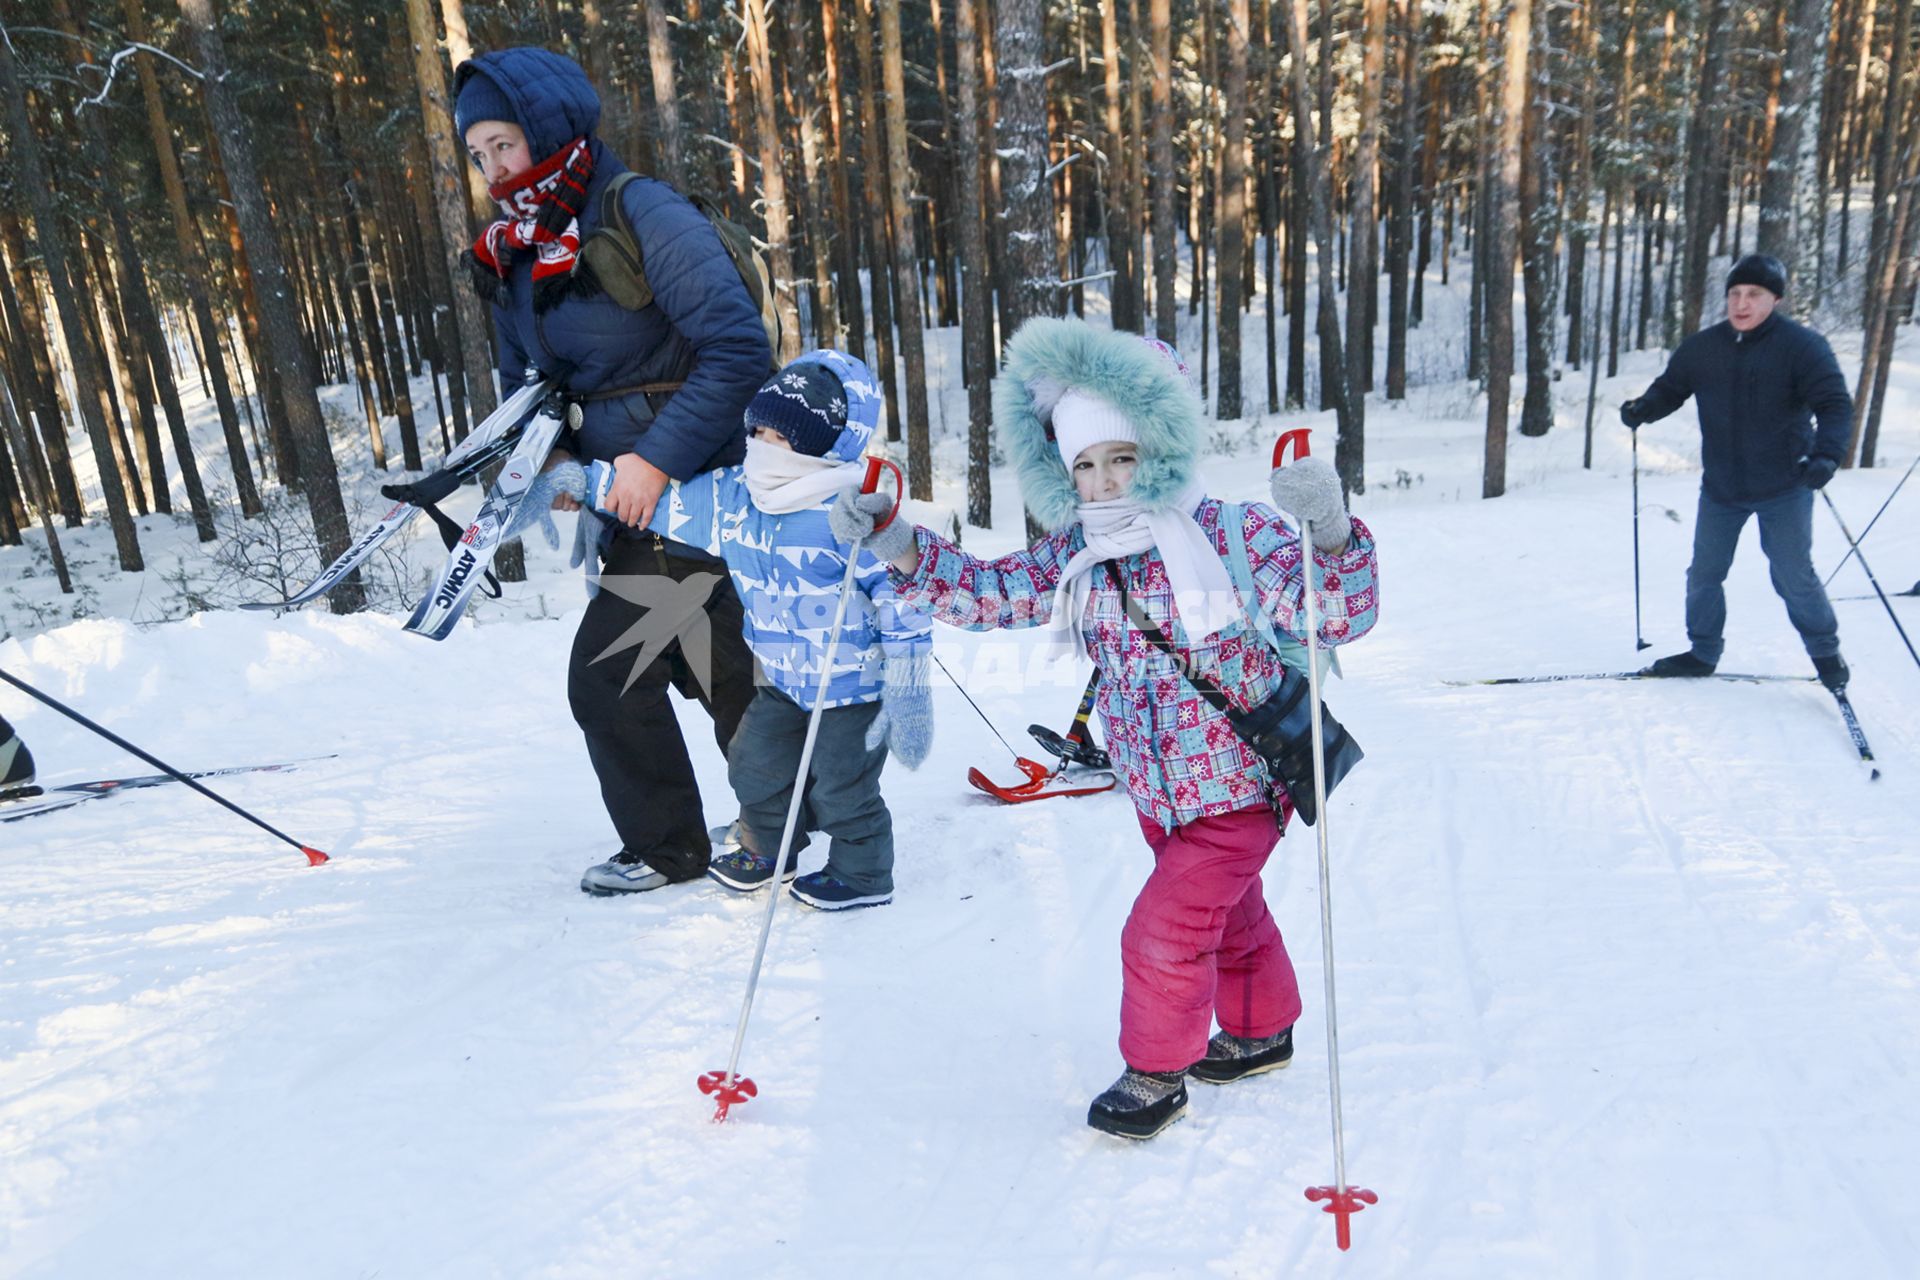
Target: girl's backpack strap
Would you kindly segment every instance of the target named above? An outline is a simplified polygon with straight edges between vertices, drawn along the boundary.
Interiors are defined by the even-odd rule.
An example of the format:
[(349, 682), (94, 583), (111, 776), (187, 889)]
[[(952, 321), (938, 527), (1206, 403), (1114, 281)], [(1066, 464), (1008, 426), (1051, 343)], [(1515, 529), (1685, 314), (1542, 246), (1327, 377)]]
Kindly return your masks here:
[[(1227, 560), (1230, 574), (1252, 625), (1270, 647), (1278, 653), (1283, 664), (1304, 675), (1306, 671), (1306, 650), (1303, 643), (1280, 631), (1263, 606), (1252, 572), (1245, 522), (1247, 508), (1245, 504), (1222, 503), (1221, 518), (1230, 523)], [(1321, 650), (1321, 663), (1323, 676), (1330, 662), (1337, 673), (1338, 667), (1329, 650)]]

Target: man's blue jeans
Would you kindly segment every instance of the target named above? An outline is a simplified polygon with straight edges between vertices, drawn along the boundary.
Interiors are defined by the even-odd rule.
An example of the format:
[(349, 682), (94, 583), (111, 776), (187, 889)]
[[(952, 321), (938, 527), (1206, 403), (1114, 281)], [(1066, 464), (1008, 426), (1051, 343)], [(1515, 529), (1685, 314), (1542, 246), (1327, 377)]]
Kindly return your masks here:
[(1726, 604), (1723, 585), (1732, 562), (1742, 529), (1750, 516), (1758, 516), (1762, 550), (1768, 558), (1772, 582), (1811, 658), (1838, 654), (1837, 620), (1811, 561), (1812, 490), (1798, 487), (1776, 497), (1752, 503), (1728, 503), (1711, 496), (1703, 486), (1699, 502), (1692, 561), (1687, 574), (1686, 623), (1693, 654), (1708, 662), (1717, 663), (1723, 651)]

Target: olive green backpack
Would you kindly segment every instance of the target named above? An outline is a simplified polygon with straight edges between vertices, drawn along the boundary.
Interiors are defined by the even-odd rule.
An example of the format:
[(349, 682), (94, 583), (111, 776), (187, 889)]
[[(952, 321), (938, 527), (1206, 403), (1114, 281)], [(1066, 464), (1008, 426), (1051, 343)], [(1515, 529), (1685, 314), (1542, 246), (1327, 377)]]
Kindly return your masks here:
[[(641, 176), (631, 171), (615, 176), (602, 191), (598, 228), (582, 244), (573, 270), (577, 275), (584, 266), (612, 301), (626, 310), (639, 311), (654, 302), (654, 292), (646, 277), (640, 244), (627, 220), (621, 195), (627, 184)], [(782, 332), (774, 301), (771, 275), (765, 255), (745, 228), (727, 218), (714, 202), (701, 194), (690, 194), (686, 197), (713, 227), (757, 309), (768, 340), (773, 369), (777, 369)]]

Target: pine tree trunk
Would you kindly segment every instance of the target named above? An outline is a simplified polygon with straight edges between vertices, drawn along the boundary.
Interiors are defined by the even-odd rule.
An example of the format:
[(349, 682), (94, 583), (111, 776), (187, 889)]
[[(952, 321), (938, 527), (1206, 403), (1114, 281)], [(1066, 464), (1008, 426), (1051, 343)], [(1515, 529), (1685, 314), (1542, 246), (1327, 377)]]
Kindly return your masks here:
[(1488, 406), (1482, 498), (1499, 497), (1505, 492), (1506, 452), (1511, 378), (1514, 364), (1514, 341), (1512, 309), (1515, 238), (1513, 206), (1521, 175), (1521, 143), (1528, 103), (1532, 0), (1508, 0), (1499, 111), (1497, 116), (1495, 153), (1487, 199), (1486, 300)]
[(956, 0), (956, 76), (959, 190), (958, 219), (962, 281), (963, 366), (968, 395), (968, 523), (981, 528), (991, 527), (991, 384), (994, 368), (991, 330), (994, 305), (991, 271), (986, 251), (979, 138), (980, 100), (977, 65), (979, 24), (976, 0)]
[(1348, 412), (1336, 448), (1336, 464), (1346, 490), (1355, 493), (1364, 491), (1365, 423), (1366, 394), (1371, 390), (1374, 336), (1373, 317), (1380, 278), (1377, 264), (1379, 140), (1387, 22), (1387, 0), (1364, 0), (1361, 35), (1363, 44), (1358, 101), (1359, 118), (1353, 158), (1349, 219), (1349, 281), (1345, 346)]
[(675, 78), (675, 64), (664, 0), (643, 0), (648, 44), (649, 66), (655, 111), (654, 137), (660, 162), (660, 176), (678, 190), (686, 192), (688, 179)]
[(875, 0), (879, 17), (886, 106), (889, 193), (895, 237), (895, 268), (899, 306), (900, 340), (906, 376), (909, 493), (918, 500), (932, 500), (931, 459), (920, 290), (916, 286), (919, 258), (911, 209), (911, 172), (908, 159), (899, 0)]
[[(1822, 133), (1827, 80), (1827, 42), (1832, 23), (1832, 0), (1796, 0), (1795, 14), (1788, 33), (1790, 39), (1799, 38), (1812, 45), (1804, 68), (1789, 67), (1783, 86), (1783, 107), (1789, 93), (1797, 95), (1801, 106), (1795, 118), (1794, 171), (1786, 179), (1789, 200), (1793, 203), (1792, 225), (1779, 254), (1789, 271), (1789, 306), (1793, 316), (1804, 321), (1818, 304), (1821, 292), (1821, 249), (1825, 240), (1826, 193), (1818, 143)], [(1762, 186), (1761, 242), (1765, 244), (1767, 188)], [(1785, 130), (1776, 124), (1774, 149), (1777, 156), (1787, 145), (1782, 139)], [(1803, 26), (1801, 17), (1807, 9), (1814, 13), (1810, 24)], [(1773, 156), (1769, 156), (1768, 180), (1773, 179)], [(1790, 61), (1797, 60), (1797, 50), (1790, 50)]]
[(1694, 109), (1688, 124), (1687, 165), (1683, 200), (1686, 230), (1678, 282), (1679, 298), (1669, 300), (1668, 313), (1677, 321), (1667, 332), (1668, 346), (1697, 331), (1706, 288), (1711, 233), (1717, 220), (1715, 180), (1721, 167), (1726, 99), (1725, 88), (1730, 0), (1712, 0), (1704, 18), (1702, 59), (1697, 79)]
[(34, 223), (34, 238), (47, 271), (76, 380), (78, 408), (94, 450), (99, 478), (113, 533), (120, 566), (126, 572), (140, 572), (144, 565), (126, 493), (113, 466), (113, 448), (94, 393), (102, 376), (93, 359), (70, 280), (67, 240), (52, 200), (53, 182), (44, 162), (41, 145), (28, 117), (26, 96), (9, 42), (0, 36), (0, 97), (8, 114), (10, 167), (27, 193)]
[(761, 186), (768, 258), (773, 277), (774, 303), (782, 329), (781, 349), (774, 354), (783, 365), (800, 356), (800, 320), (795, 299), (795, 284), (781, 134), (776, 111), (765, 0), (744, 0), (745, 49), (753, 97), (756, 140), (761, 166)]
[(1110, 288), (1112, 323), (1117, 330), (1136, 331), (1141, 328), (1140, 306), (1134, 290), (1135, 268), (1131, 258), (1132, 200), (1126, 161), (1126, 138), (1122, 124), (1121, 58), (1118, 34), (1117, 8), (1119, 0), (1100, 0), (1104, 100), (1102, 147), (1107, 158), (1100, 180), (1107, 202), (1106, 238), (1110, 265), (1114, 273)]
[(860, 225), (855, 218), (848, 174), (852, 163), (845, 140), (846, 128), (840, 56), (841, 45), (838, 21), (838, 0), (822, 0), (820, 7), (826, 91), (832, 137), (832, 158), (828, 163), (834, 212), (834, 257), (841, 326), (848, 352), (865, 362), (866, 307), (859, 272)]
[(1009, 283), (1008, 322), (1014, 330), (1028, 317), (1062, 315), (1063, 299), (1058, 283), (1052, 185), (1048, 177), (1049, 159), (1043, 0), (999, 0), (995, 7), (995, 40), (999, 79), (998, 141)]
[(885, 138), (876, 103), (878, 72), (874, 64), (873, 37), (865, 0), (850, 0), (852, 19), (850, 30), (859, 67), (863, 178), (869, 215), (866, 224), (869, 248), (867, 256), (877, 372), (881, 380), (887, 412), (887, 440), (896, 442), (902, 438), (894, 348), (893, 254)]
[(1295, 124), (1295, 157), (1308, 189), (1307, 212), (1317, 256), (1318, 301), (1315, 325), (1321, 348), (1322, 404), (1335, 411), (1340, 435), (1345, 437), (1351, 416), (1334, 276), (1335, 255), (1331, 225), (1330, 197), (1325, 146), (1316, 139), (1306, 67), (1306, 0), (1288, 0), (1288, 46), (1291, 53), (1291, 82)]
[(25, 495), (40, 512), (52, 565), (63, 594), (71, 594), (74, 589), (66, 560), (54, 523), (55, 499), (47, 490), (34, 463), (34, 452), (19, 409), (20, 401), (0, 370), (0, 430), (4, 430), (18, 460), (18, 470)]
[(27, 363), (19, 376), (29, 381), (29, 389), (18, 405), (24, 419), (28, 400), (37, 421), (55, 497), (68, 528), (81, 527), (85, 515), (67, 444), (65, 424), (51, 367), (52, 336), (40, 304), (38, 287), (27, 265), (28, 251), (24, 229), (19, 220), (0, 210), (0, 247), (5, 264), (0, 266), (0, 300), (9, 328), (24, 349)]
[[(247, 127), (225, 81), (225, 55), (208, 0), (179, 0), (180, 13), (191, 32), (199, 66), (206, 76), (203, 89), (210, 118), (220, 139), (222, 158), (255, 275), (263, 329), (281, 380), (290, 434), (298, 454), (300, 472), (323, 561), (331, 561), (347, 551), (351, 538), (325, 423), (319, 408), (314, 355), (299, 327), (289, 284), (252, 156)], [(337, 613), (353, 612), (365, 604), (358, 578), (351, 577), (330, 595), (330, 607)]]
[[(227, 449), (229, 466), (243, 515), (251, 519), (264, 510), (239, 424), (239, 414), (215, 333), (215, 323), (185, 193), (172, 143), (172, 138), (151, 57), (136, 58), (149, 133), (167, 201), (188, 302), (199, 331), (202, 368), (212, 390)], [(147, 38), (142, 0), (121, 0), (129, 38), (143, 44)]]
[(788, 82), (793, 90), (801, 140), (805, 230), (812, 258), (814, 303), (813, 326), (816, 345), (844, 350), (844, 331), (835, 294), (832, 265), (835, 259), (834, 226), (829, 210), (828, 184), (822, 165), (822, 150), (812, 57), (802, 10), (790, 6), (781, 17), (787, 38)]
[(1232, 420), (1242, 417), (1242, 347), (1240, 335), (1245, 244), (1245, 154), (1249, 72), (1250, 0), (1226, 0), (1226, 65), (1223, 88), (1225, 117), (1218, 202), (1218, 307), (1219, 383), (1216, 402), (1218, 418)]
[(1402, 43), (1396, 81), (1399, 87), (1398, 124), (1393, 137), (1392, 185), (1389, 197), (1388, 269), (1390, 278), (1387, 323), (1386, 397), (1389, 401), (1406, 399), (1407, 375), (1407, 340), (1409, 320), (1409, 260), (1412, 252), (1415, 139), (1421, 128), (1417, 70), (1419, 41), (1418, 12), (1410, 0), (1401, 0), (1397, 6)]
[(1533, 438), (1547, 434), (1553, 424), (1552, 381), (1557, 315), (1557, 252), (1559, 216), (1552, 192), (1556, 188), (1550, 114), (1552, 105), (1549, 66), (1551, 7), (1543, 7), (1533, 22), (1526, 115), (1523, 131), (1520, 203), (1521, 247), (1525, 291), (1526, 341), (1525, 388), (1520, 432)]
[[(1171, 0), (1150, 0), (1149, 11), (1152, 69), (1152, 131), (1149, 167), (1153, 183), (1151, 226), (1156, 334), (1161, 341), (1178, 345), (1176, 284), (1177, 244), (1174, 216), (1175, 178), (1173, 139)], [(999, 0), (1003, 7), (1009, 0)]]

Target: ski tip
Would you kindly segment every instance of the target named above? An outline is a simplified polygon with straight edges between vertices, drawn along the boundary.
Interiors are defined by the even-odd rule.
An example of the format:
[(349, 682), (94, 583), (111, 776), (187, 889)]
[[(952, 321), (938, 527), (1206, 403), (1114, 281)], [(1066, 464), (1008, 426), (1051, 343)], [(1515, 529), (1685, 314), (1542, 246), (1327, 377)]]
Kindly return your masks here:
[(1879, 780), (1881, 776), (1880, 770), (1876, 767), (1871, 769), (1869, 781), (1874, 781)]
[(310, 866), (318, 866), (330, 861), (329, 857), (326, 853), (314, 848), (302, 845), (299, 850), (306, 855)]

